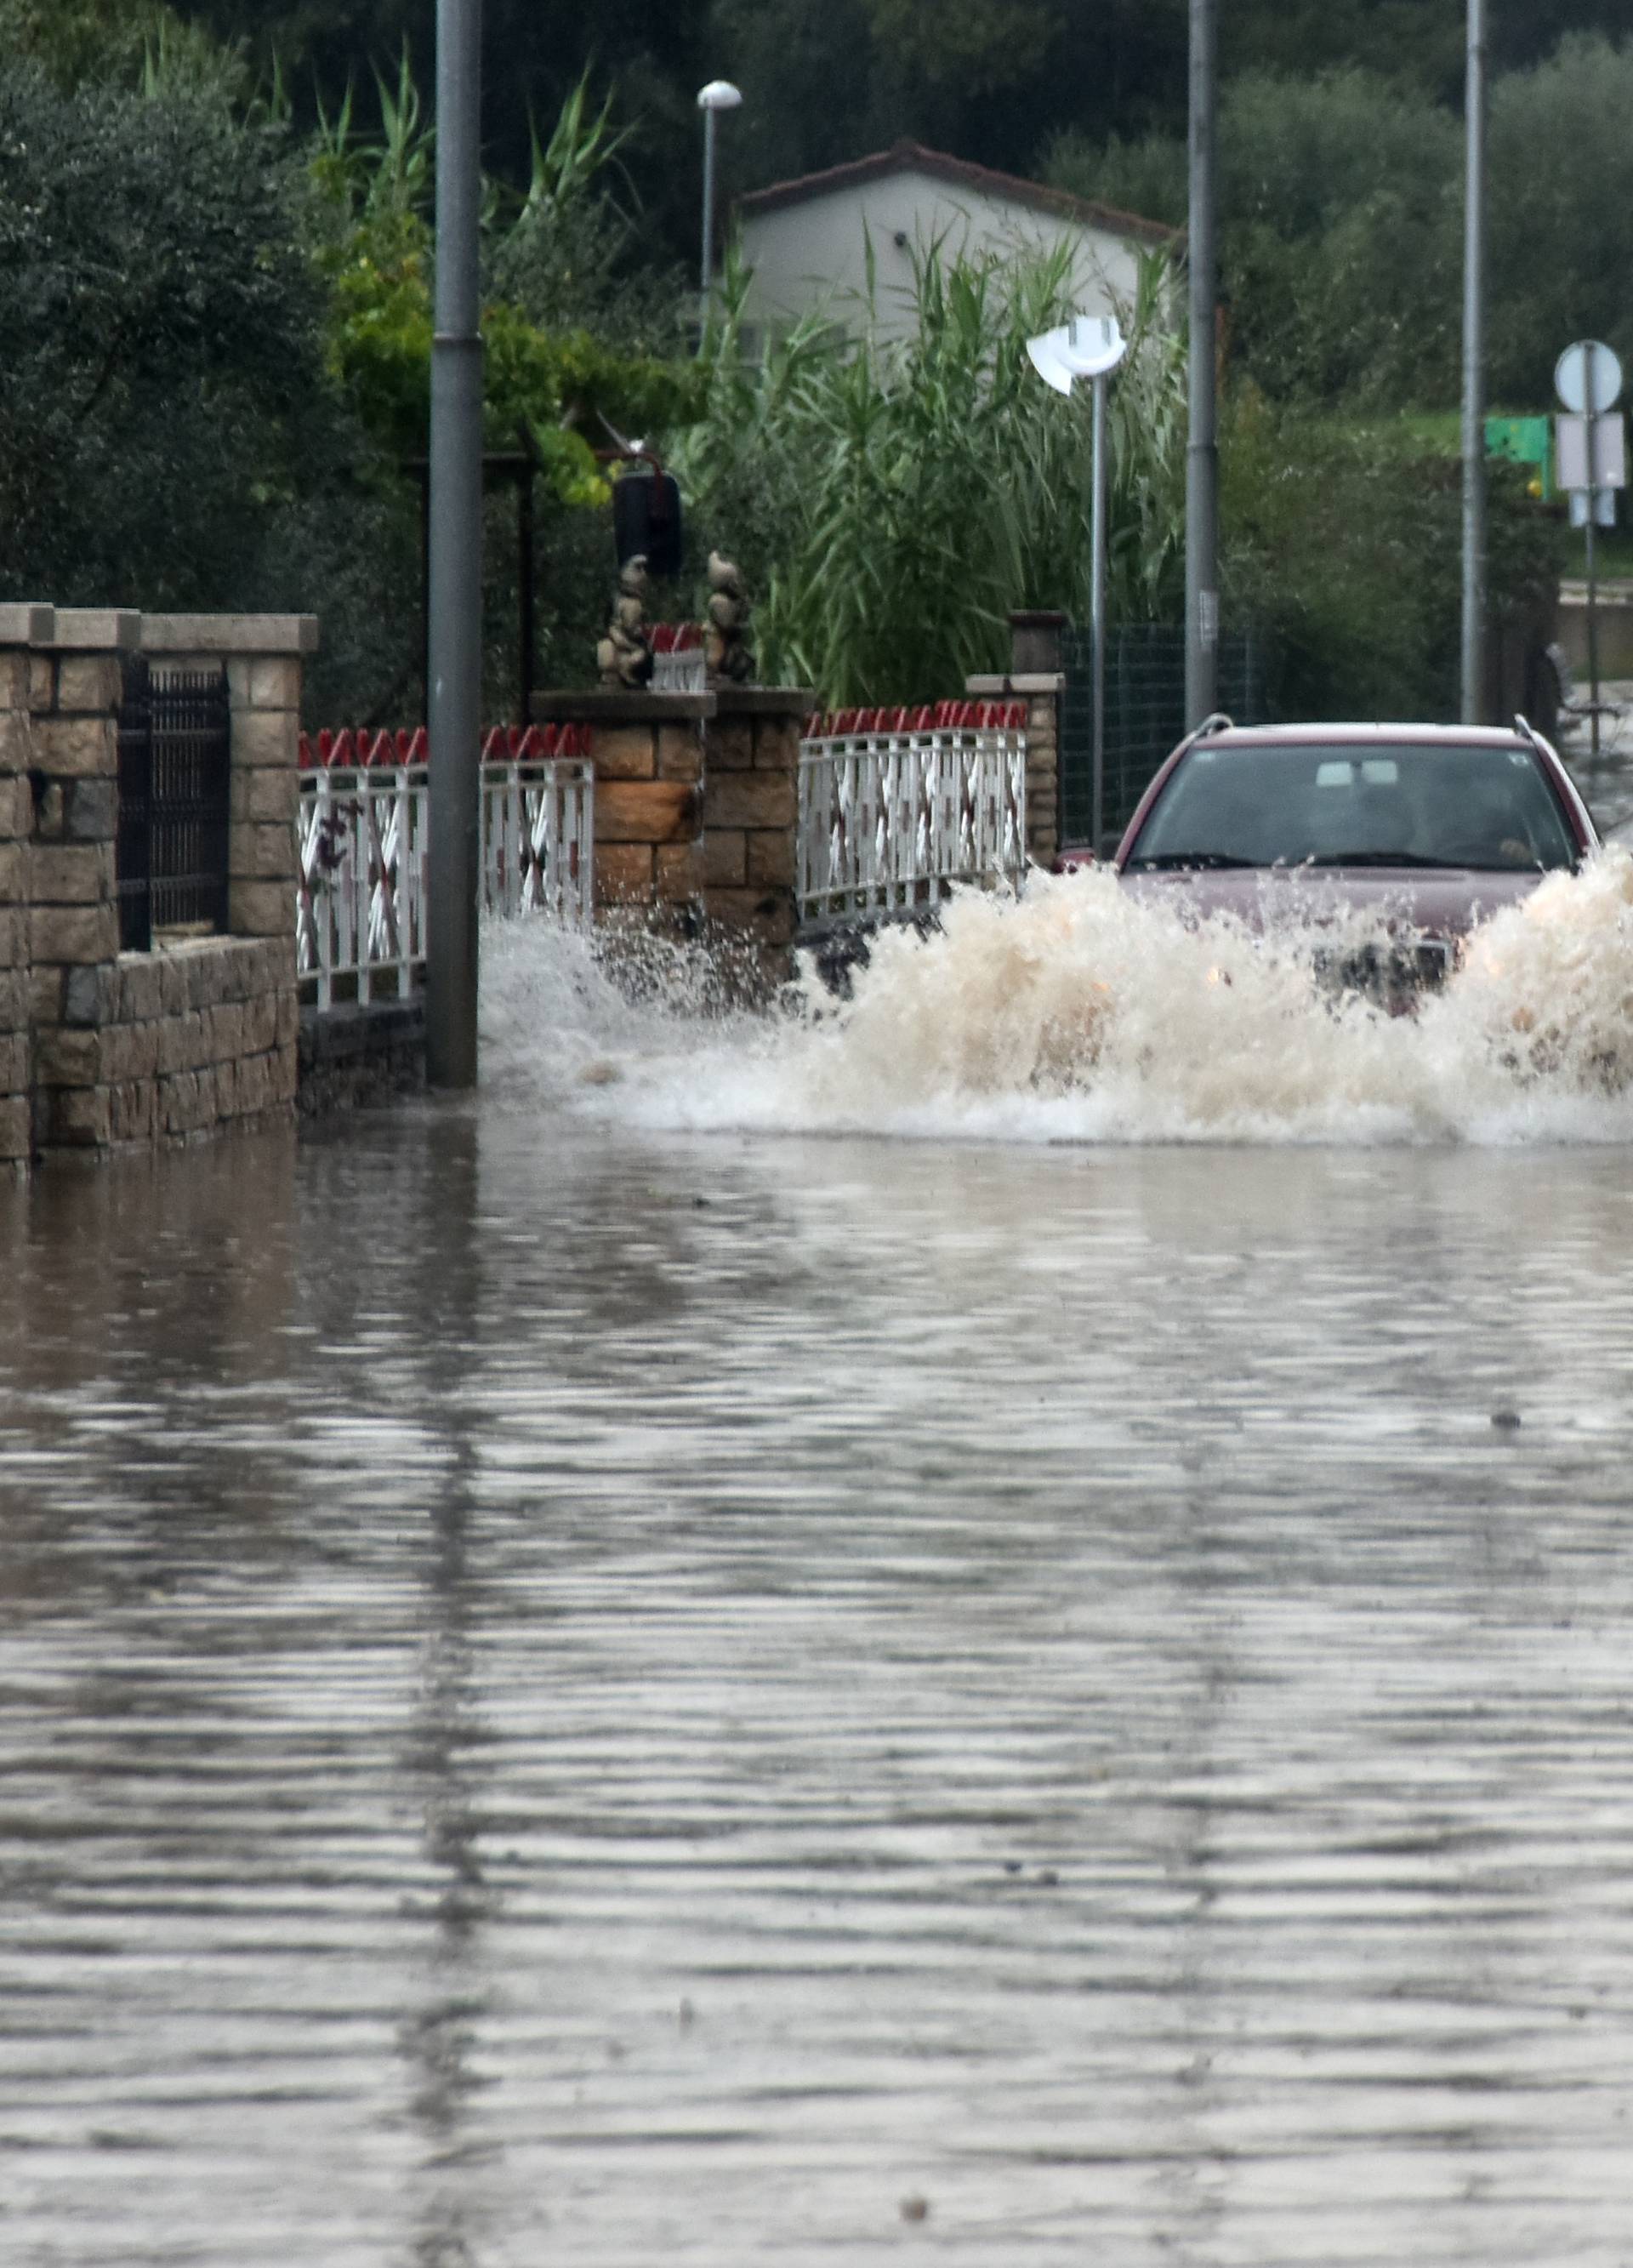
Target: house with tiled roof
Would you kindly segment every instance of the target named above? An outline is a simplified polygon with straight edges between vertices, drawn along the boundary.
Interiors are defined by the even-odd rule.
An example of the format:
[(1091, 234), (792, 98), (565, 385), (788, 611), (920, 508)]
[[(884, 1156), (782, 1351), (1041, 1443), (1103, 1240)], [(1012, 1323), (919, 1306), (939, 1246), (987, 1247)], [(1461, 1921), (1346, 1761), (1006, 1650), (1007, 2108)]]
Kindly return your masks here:
[(1081, 311), (1104, 313), (1132, 301), (1141, 254), (1181, 249), (1181, 234), (1166, 225), (902, 141), (890, 150), (742, 195), (734, 205), (745, 261), (754, 273), (746, 319), (761, 328), (783, 328), (815, 309), (852, 331), (863, 321), (869, 244), (875, 266), (874, 335), (887, 338), (913, 328), (913, 256), (939, 245), (944, 257), (991, 254), (1004, 257), (1070, 247)]

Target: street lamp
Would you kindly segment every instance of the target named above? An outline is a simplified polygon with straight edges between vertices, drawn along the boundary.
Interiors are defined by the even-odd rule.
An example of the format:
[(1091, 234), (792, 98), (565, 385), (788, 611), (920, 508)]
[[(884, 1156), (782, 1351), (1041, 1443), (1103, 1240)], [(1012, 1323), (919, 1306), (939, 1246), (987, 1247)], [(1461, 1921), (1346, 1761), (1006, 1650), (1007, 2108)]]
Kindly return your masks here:
[(1100, 856), (1104, 816), (1104, 691), (1107, 637), (1106, 579), (1107, 471), (1106, 423), (1107, 387), (1111, 375), (1123, 359), (1128, 349), (1115, 316), (1078, 314), (1061, 327), (1027, 341), (1028, 356), (1040, 376), (1056, 392), (1070, 397), (1076, 379), (1088, 378), (1092, 384), (1091, 562), (1092, 720), (1092, 841), (1096, 859)]
[(1218, 591), (1217, 587), (1217, 0), (1189, 0), (1188, 216), (1187, 254), (1189, 284), (1186, 514), (1186, 729), (1194, 731), (1217, 706)]
[(717, 78), (701, 88), (695, 99), (705, 118), (701, 290), (706, 319), (708, 298), (711, 288), (714, 218), (717, 113), (739, 107), (743, 99), (739, 89), (728, 81)]

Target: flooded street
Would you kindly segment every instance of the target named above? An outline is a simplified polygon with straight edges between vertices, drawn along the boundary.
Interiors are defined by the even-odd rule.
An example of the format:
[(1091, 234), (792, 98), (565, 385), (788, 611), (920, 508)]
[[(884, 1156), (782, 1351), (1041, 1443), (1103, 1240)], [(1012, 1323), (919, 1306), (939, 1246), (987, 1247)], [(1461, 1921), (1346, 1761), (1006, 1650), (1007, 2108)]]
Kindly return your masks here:
[[(1117, 1094), (955, 1049), (957, 1094), (903, 1056), (885, 985), (930, 1014), (943, 964), (888, 969), (850, 1026), (788, 1040), (608, 1005), (583, 970), (522, 952), (490, 970), (488, 1084), (477, 1102), (408, 1106), (298, 1145), (281, 1134), (0, 1190), (0, 2259), (18, 2268), (651, 2268), (884, 2262), (1624, 2268), (1633, 2258), (1633, 1104), (1506, 1037), (1472, 1070), (1490, 1010), (1377, 1030), (1308, 1011), (1297, 1064), (1270, 976), (1224, 989), (1239, 1094), (1164, 1081), (1144, 1007), (1072, 1027)], [(1602, 1008), (1616, 920), (1605, 909), (1567, 931)], [(1163, 1012), (1182, 1031), (1195, 1005), (1174, 944)]]

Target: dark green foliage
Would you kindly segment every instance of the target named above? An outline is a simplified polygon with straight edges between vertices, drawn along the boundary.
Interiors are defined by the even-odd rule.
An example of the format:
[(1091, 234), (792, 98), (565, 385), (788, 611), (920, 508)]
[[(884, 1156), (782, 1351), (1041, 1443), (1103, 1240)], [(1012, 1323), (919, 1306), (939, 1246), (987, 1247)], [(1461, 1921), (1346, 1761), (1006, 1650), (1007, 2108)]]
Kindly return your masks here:
[[(817, 323), (800, 330), (761, 361), (744, 357), (731, 314), (740, 278), (727, 275), (727, 328), (710, 342), (708, 413), (682, 439), (677, 461), (696, 501), (698, 523), (744, 566), (754, 593), (759, 658), (769, 674), (813, 684), (832, 703), (930, 699), (960, 690), (967, 674), (1004, 666), (1011, 609), (1061, 607), (1085, 620), (1089, 610), (1091, 399), (1084, 389), (1067, 401), (1046, 389), (1027, 360), (1026, 341), (1070, 311), (1070, 267), (1065, 257), (1023, 263), (916, 261), (916, 328), (901, 342), (854, 351)], [(1111, 591), (1122, 619), (1160, 618), (1181, 603), (1185, 379), (1178, 341), (1159, 321), (1170, 278), (1154, 261), (1128, 321), (1135, 345), (1112, 401)]]
[[(405, 50), (431, 85), (433, 0), (0, 0), (0, 264), (10, 340), (0, 377), (0, 584), (4, 594), (316, 608), (324, 617), (323, 699), (357, 714), (411, 714), (418, 698), (418, 506), (387, 460), (423, 432), (429, 284), (426, 122), (408, 116), (413, 80), (374, 69)], [(953, 17), (898, 0), (629, 0), (577, 15), (521, 0), (486, 0), (490, 438), (527, 417), (553, 458), (539, 541), (546, 674), (585, 673), (611, 556), (584, 441), (602, 438), (598, 416), (677, 438), (697, 408), (678, 350), (697, 239), (701, 80), (726, 71), (747, 96), (720, 136), (724, 192), (850, 157), (908, 134), (1022, 173), (1050, 139), (1063, 183), (1158, 218), (1184, 218), (1185, 0), (974, 0)], [(1461, 0), (1239, 0), (1223, 23), (1227, 484), (1236, 602), (1282, 612), (1291, 658), (1334, 656), (1324, 706), (1440, 684), (1454, 601), (1455, 490), (1442, 466), (1387, 440), (1385, 412), (1456, 399)], [(971, 364), (959, 284), (901, 370), (800, 348), (763, 372), (709, 362), (710, 412), (692, 440), (695, 552), (714, 538), (751, 566), (765, 641), (791, 668), (842, 652), (848, 682), (904, 694), (998, 653), (1004, 607), (1060, 598), (1079, 613), (1084, 495), (1079, 405), (1032, 417), (1031, 381), (994, 330)], [(1541, 406), (1558, 347), (1589, 331), (1633, 351), (1624, 282), (1633, 265), (1633, 54), (1579, 33), (1622, 32), (1627, 0), (1544, 0), (1495, 13), (1493, 126), (1493, 388), (1514, 407)], [(1112, 555), (1120, 608), (1172, 611), (1177, 558), (1179, 397), (1148, 363), (1149, 398), (1121, 384), (1118, 418), (1158, 420), (1160, 442), (1122, 435)], [(495, 689), (510, 686), (511, 522), (507, 497), (493, 504), (490, 648)], [(326, 200), (311, 199), (306, 130), (340, 112), (349, 81), (371, 131), (319, 161)], [(1547, 534), (1504, 495), (1493, 519), (1497, 583), (1512, 541), (1534, 556)], [(861, 653), (873, 616), (901, 651)], [(951, 572), (982, 531), (962, 595)], [(842, 589), (875, 599), (842, 623)]]
[(63, 92), (90, 81), (133, 89), (159, 71), (168, 77), (185, 77), (201, 91), (213, 91), (224, 98), (246, 95), (251, 89), (247, 67), (236, 52), (222, 46), (166, 0), (0, 0), (0, 56), (37, 63)]
[(1575, 338), (1599, 337), (1614, 345), (1633, 372), (1633, 42), (1614, 47), (1601, 39), (1578, 38), (1530, 72), (1499, 80), (1493, 89), (1490, 126), (1492, 309), (1489, 346), (1491, 384), (1497, 400), (1550, 407), (1552, 371), (1557, 354)]
[[(1274, 397), (1330, 398), (1358, 394), (1383, 404), (1456, 398), (1460, 313), (1460, 126), (1447, 111), (1374, 75), (1352, 70), (1310, 82), (1251, 75), (1235, 80), (1221, 99), (1221, 279), (1232, 362)], [(1098, 149), (1077, 136), (1056, 144), (1048, 170), (1060, 186), (1125, 204), (1146, 198), (1176, 221), (1185, 217), (1186, 150), (1181, 138), (1156, 136)]]
[[(1275, 407), (1249, 388), (1237, 395), (1222, 436), (1221, 522), (1227, 533), (1224, 572), (1226, 617), (1268, 628), (1279, 664), (1278, 707), (1287, 716), (1448, 719), (1456, 712), (1459, 673), (1460, 468), (1456, 457), (1416, 440), (1399, 421), (1351, 423)], [(1490, 615), (1494, 623), (1521, 615), (1559, 573), (1561, 533), (1526, 497), (1519, 468), (1494, 465), (1489, 489)]]
[[(1353, 68), (1313, 81), (1245, 74), (1225, 89), (1220, 116), (1221, 284), (1229, 306), (1232, 364), (1276, 399), (1359, 400), (1382, 409), (1457, 401), (1461, 315), (1463, 148), (1461, 122), (1430, 95)], [(1490, 126), (1489, 380), (1492, 400), (1541, 410), (1550, 403), (1553, 361), (1573, 338), (1600, 335), (1633, 359), (1633, 47), (1577, 37), (1535, 66), (1497, 79)], [(1076, 134), (1056, 144), (1048, 169), (1059, 186), (1178, 221), (1185, 215), (1186, 153), (1182, 137), (1159, 134), (1098, 144)]]
[(64, 95), (34, 67), (13, 67), (0, 77), (0, 297), (7, 309), (8, 350), (0, 365), (0, 583), (61, 601), (120, 600), (154, 607), (257, 604), (266, 572), (264, 549), (283, 508), (317, 476), (340, 474), (348, 438), (323, 370), (323, 295), (301, 247), (304, 172), (277, 134), (242, 129), (217, 101), (178, 82), (148, 99), (101, 86)]

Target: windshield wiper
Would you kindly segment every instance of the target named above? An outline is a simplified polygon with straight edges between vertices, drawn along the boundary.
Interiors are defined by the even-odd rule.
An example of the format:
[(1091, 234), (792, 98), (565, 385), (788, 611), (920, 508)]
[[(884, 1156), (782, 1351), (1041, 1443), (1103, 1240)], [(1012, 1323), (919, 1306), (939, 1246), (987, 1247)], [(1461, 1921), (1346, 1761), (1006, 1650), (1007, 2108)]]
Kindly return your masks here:
[(1253, 867), (1257, 862), (1225, 853), (1198, 850), (1166, 853), (1129, 858), (1125, 871), (1137, 869), (1151, 871), (1240, 869)]
[(1304, 863), (1316, 868), (1386, 866), (1439, 869), (1460, 869), (1469, 862), (1423, 855), (1402, 850), (1365, 850), (1312, 856)]

